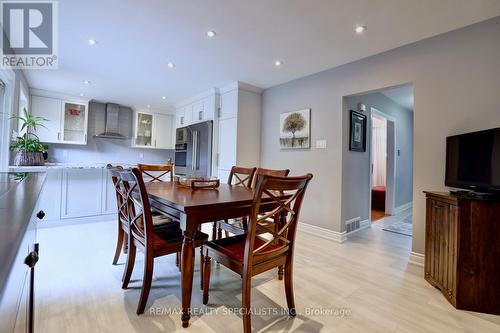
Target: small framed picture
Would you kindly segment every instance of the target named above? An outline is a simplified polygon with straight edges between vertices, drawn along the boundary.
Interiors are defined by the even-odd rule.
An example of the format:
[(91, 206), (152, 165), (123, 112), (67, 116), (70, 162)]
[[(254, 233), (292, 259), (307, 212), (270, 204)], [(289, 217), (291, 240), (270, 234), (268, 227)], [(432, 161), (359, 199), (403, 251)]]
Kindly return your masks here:
[(353, 151), (362, 152), (366, 152), (366, 125), (367, 119), (366, 115), (364, 115), (355, 111), (351, 110), (350, 117), (350, 145), (349, 150)]

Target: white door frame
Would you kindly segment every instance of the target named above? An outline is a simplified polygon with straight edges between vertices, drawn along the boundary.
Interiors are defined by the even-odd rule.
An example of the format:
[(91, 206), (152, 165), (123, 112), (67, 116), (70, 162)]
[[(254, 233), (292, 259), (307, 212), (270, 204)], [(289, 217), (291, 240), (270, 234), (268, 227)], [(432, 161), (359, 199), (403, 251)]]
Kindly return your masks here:
[(373, 127), (372, 116), (376, 115), (385, 119), (389, 122), (392, 122), (394, 127), (394, 135), (392, 139), (387, 134), (387, 140), (393, 140), (393, 149), (389, 152), (389, 143), (387, 146), (386, 178), (386, 200), (385, 213), (388, 215), (394, 215), (395, 211), (395, 201), (396, 157), (396, 119), (380, 111), (373, 107), (370, 107), (370, 144), (369, 148), (370, 154), (369, 176), (370, 182), (369, 210), (368, 214), (370, 222), (372, 222), (371, 218), (372, 196), (371, 192), (373, 185), (373, 174), (372, 170), (373, 158), (372, 142), (373, 138)]

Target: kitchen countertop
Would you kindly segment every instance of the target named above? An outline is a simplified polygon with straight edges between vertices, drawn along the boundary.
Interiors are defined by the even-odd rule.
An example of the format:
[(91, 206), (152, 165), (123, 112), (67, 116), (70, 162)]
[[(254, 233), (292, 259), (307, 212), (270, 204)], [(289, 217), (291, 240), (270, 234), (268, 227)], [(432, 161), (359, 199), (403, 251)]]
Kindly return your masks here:
[[(79, 169), (94, 169), (98, 168), (102, 169), (106, 167), (108, 163), (90, 163), (86, 162), (84, 163), (46, 163), (42, 166), (9, 166), (9, 170), (12, 171), (30, 172), (37, 171), (43, 171), (53, 169), (66, 169), (70, 168)], [(125, 163), (121, 163), (117, 162), (118, 163), (110, 163), (113, 165), (119, 165), (125, 167), (135, 167), (136, 164)]]
[(45, 179), (45, 173), (41, 172), (33, 172), (31, 173), (0, 173), (0, 295), (1, 295), (7, 278), (25, 233), (30, 222), (41, 190)]

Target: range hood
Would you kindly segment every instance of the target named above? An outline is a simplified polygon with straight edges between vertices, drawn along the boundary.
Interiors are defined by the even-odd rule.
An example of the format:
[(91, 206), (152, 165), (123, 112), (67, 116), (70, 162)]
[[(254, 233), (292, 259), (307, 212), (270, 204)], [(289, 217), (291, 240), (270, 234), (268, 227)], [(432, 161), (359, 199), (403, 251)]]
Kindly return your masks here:
[(131, 126), (130, 121), (128, 115), (124, 115), (128, 112), (120, 110), (120, 105), (112, 103), (105, 103), (104, 122), (104, 131), (96, 134), (94, 137), (99, 138), (122, 139), (128, 139), (128, 134), (130, 131)]

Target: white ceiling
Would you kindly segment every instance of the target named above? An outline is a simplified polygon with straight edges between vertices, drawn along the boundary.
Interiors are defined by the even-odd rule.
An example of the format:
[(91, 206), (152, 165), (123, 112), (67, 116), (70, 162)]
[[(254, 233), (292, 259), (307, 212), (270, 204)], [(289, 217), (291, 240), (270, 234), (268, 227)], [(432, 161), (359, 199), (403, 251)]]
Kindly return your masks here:
[(380, 92), (392, 100), (396, 103), (409, 110), (413, 111), (414, 107), (414, 100), (413, 85), (407, 85), (399, 87), (382, 91)]
[[(51, 71), (29, 70), (26, 74), (31, 87), (77, 95), (83, 92), (86, 97), (143, 108), (148, 104), (157, 109), (162, 109), (192, 95), (238, 80), (265, 88), (372, 55), (435, 35), (500, 15), (500, 0), (255, 0), (249, 1), (215, 0), (59, 0), (59, 69)], [(356, 35), (353, 28), (358, 24), (366, 25), (369, 29), (362, 35)], [(217, 36), (211, 40), (206, 37), (207, 30), (216, 30)], [(99, 43), (92, 47), (87, 42), (90, 37), (96, 39)], [(283, 65), (279, 68), (274, 66), (275, 59), (283, 60)], [(169, 60), (177, 64), (173, 70), (166, 67)], [(92, 84), (84, 85), (82, 80), (91, 80)]]

